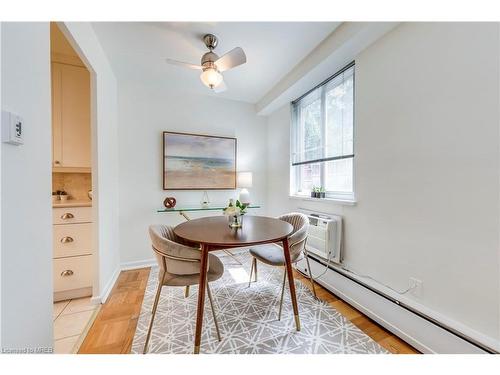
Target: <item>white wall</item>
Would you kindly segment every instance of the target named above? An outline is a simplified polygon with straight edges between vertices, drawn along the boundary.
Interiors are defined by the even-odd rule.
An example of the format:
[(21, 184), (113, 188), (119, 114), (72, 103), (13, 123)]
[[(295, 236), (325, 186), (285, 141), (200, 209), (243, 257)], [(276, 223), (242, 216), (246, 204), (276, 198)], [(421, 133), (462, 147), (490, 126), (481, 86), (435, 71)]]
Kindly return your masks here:
[(352, 62), (353, 57), (398, 25), (396, 22), (342, 22), (339, 26), (291, 70), (287, 73), (256, 103), (256, 110), (261, 115), (268, 115), (295, 99), (330, 77), (334, 66), (342, 67)]
[(268, 205), (271, 215), (302, 207), (344, 215), (346, 234), (345, 262), (353, 269), (401, 291), (407, 288), (409, 276), (423, 280), (423, 293), (420, 298), (407, 294), (410, 302), (448, 324), (492, 346), (499, 348), (499, 266), (498, 262), (499, 192), (499, 35), (498, 24), (409, 23), (399, 26), (354, 58), (356, 62), (355, 187), (358, 203), (354, 206), (342, 206), (326, 203), (320, 204), (288, 199), (289, 175), (289, 131), (290, 117), (288, 105), (268, 117)]
[[(121, 261), (126, 267), (153, 258), (147, 229), (148, 225), (160, 223), (175, 225), (184, 220), (176, 213), (156, 213), (157, 209), (162, 208), (164, 198), (168, 196), (176, 196), (178, 206), (187, 205), (199, 205), (202, 198), (203, 191), (162, 191), (162, 131), (173, 131), (237, 137), (237, 170), (247, 170), (253, 172), (254, 187), (250, 190), (254, 202), (259, 203), (266, 207), (266, 126), (264, 118), (257, 117), (253, 105), (240, 102), (202, 96), (175, 95), (162, 85), (143, 81), (133, 81), (124, 77), (118, 77), (119, 90), (120, 225), (121, 247)], [(239, 192), (232, 190), (226, 191), (208, 191), (212, 203), (226, 203), (230, 197), (236, 197)], [(253, 210), (255, 214), (265, 210)], [(200, 215), (190, 214), (193, 218)]]
[[(2, 214), (1, 216), (2, 208), (2, 199), (0, 199), (0, 349), (2, 346), (2, 296), (2, 260), (1, 251), (2, 245), (1, 247), (2, 235)], [(2, 62), (2, 28), (0, 22), (0, 109), (1, 111), (2, 96), (1, 92), (2, 78), (1, 70)], [(2, 153), (0, 149), (0, 198), (1, 196), (1, 187), (2, 165), (2, 156), (1, 158)], [(1, 128), (1, 116), (0, 118), (0, 130)]]
[(119, 192), (118, 177), (118, 142), (117, 119), (117, 85), (115, 76), (90, 23), (82, 22), (68, 22), (60, 25), (61, 29), (87, 66), (92, 76), (92, 115), (93, 119), (92, 128), (92, 168), (93, 172), (92, 177), (94, 207), (98, 207), (94, 212), (94, 220), (99, 226), (94, 226), (95, 232), (95, 248), (99, 250), (96, 267), (99, 271), (95, 278), (98, 285), (94, 285), (94, 297), (104, 297), (111, 288), (117, 274), (119, 266), (120, 249), (118, 219), (119, 204), (118, 199)]
[(2, 194), (1, 219), (2, 231), (1, 246), (1, 341), (3, 349), (46, 347), (52, 347), (52, 249), (51, 184), (51, 143), (49, 23), (1, 23), (1, 77), (1, 108), (21, 115), (25, 122), (23, 146), (1, 144), (1, 188)]

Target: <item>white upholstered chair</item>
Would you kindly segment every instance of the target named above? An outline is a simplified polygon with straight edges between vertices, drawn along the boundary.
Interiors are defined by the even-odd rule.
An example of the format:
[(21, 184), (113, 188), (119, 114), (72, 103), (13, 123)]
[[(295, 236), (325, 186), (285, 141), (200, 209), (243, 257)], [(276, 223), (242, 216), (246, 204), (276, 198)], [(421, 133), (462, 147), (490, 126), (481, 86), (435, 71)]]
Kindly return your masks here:
[[(288, 213), (278, 217), (278, 219), (288, 222), (293, 226), (293, 231), (288, 238), (291, 262), (296, 263), (305, 257), (314, 295), (316, 298), (316, 292), (306, 248), (307, 236), (309, 224), (309, 219), (304, 213)], [(280, 321), (287, 274), (283, 249), (280, 245), (274, 244), (260, 245), (250, 249), (250, 253), (253, 257), (252, 266), (250, 274), (249, 287), (251, 284), (252, 276), (255, 272), (255, 281), (257, 281), (257, 260), (272, 266), (284, 267), (284, 273), (279, 310), (278, 319)]]
[[(200, 261), (201, 251), (194, 244), (187, 242), (176, 236), (172, 227), (164, 225), (151, 225), (149, 229), (153, 250), (159, 266), (158, 282), (158, 286), (153, 306), (151, 319), (148, 330), (143, 352), (146, 353), (159, 300), (161, 292), (162, 286), (177, 286), (186, 287), (186, 297), (188, 286), (199, 284), (200, 266)], [(220, 333), (214, 308), (213, 298), (210, 290), (209, 283), (218, 279), (224, 274), (224, 267), (221, 261), (214, 254), (209, 254), (207, 278), (207, 290), (216, 330), (219, 341), (221, 340)]]

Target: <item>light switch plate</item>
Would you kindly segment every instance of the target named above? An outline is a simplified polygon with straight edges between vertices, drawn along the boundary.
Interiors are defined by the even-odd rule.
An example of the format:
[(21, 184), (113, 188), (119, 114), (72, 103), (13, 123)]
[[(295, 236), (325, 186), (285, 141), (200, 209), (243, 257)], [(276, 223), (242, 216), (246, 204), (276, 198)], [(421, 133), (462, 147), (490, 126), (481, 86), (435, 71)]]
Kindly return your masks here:
[(16, 145), (20, 145), (24, 143), (24, 121), (20, 116), (10, 112), (2, 111), (2, 142), (11, 144)]

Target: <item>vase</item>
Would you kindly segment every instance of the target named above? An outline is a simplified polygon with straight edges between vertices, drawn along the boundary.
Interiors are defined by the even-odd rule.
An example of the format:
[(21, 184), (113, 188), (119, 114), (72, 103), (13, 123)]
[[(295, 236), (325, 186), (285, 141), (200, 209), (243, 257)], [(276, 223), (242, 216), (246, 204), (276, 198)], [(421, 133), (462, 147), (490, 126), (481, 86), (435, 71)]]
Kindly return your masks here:
[(210, 204), (210, 202), (207, 191), (204, 191), (203, 197), (201, 203), (202, 208), (208, 208)]
[(231, 228), (238, 228), (242, 227), (242, 225), (243, 215), (232, 215), (228, 216), (228, 223)]

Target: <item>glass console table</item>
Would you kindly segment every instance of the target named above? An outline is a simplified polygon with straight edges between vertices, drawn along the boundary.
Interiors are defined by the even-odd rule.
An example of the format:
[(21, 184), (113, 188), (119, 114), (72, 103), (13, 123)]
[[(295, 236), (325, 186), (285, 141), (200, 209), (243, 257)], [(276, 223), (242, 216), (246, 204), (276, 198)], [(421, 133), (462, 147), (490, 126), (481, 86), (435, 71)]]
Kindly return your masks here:
[[(159, 213), (164, 213), (177, 212), (187, 220), (190, 220), (186, 213), (188, 212), (207, 211), (221, 211), (227, 206), (221, 205), (214, 205), (206, 207), (198, 206), (182, 206), (171, 208), (164, 208), (156, 210)], [(261, 205), (248, 205), (247, 209), (261, 208)]]
[[(190, 220), (189, 215), (188, 217), (187, 212), (211, 211), (220, 211), (222, 215), (222, 210), (227, 206), (223, 205), (212, 205), (207, 207), (197, 206), (177, 206), (173, 208), (164, 208), (156, 210), (159, 213), (168, 213), (177, 212), (182, 216), (188, 221)], [(223, 251), (234, 259), (237, 263), (242, 264), (229, 250), (225, 249), (221, 251)], [(247, 209), (261, 208), (261, 206), (257, 205), (248, 205)]]

